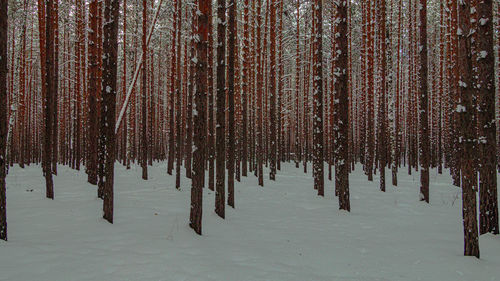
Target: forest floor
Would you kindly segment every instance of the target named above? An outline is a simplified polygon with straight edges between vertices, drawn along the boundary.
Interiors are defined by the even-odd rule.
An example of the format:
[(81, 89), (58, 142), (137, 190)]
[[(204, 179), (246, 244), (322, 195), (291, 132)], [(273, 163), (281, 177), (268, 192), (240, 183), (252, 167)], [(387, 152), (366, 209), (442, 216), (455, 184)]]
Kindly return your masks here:
[[(447, 172), (439, 176), (434, 169), (431, 173), (430, 205), (419, 201), (419, 174), (407, 175), (405, 167), (400, 170), (398, 188), (388, 184), (386, 193), (378, 191), (378, 175), (373, 182), (368, 182), (359, 165), (350, 177), (352, 212), (339, 211), (333, 183), (325, 179), (326, 197), (318, 197), (312, 187), (312, 178), (290, 164), (284, 164), (275, 182), (269, 181), (266, 168), (265, 187), (259, 187), (253, 174), (236, 185), (236, 210), (226, 206), (226, 220), (219, 218), (214, 212), (214, 192), (205, 189), (204, 197), (203, 236), (196, 235), (188, 226), (190, 203), (190, 181), (183, 176), (181, 191), (174, 189), (175, 176), (167, 176), (164, 163), (157, 164), (149, 168), (150, 179), (143, 182), (139, 166), (128, 170), (117, 164), (115, 183), (115, 220), (113, 226), (102, 219), (102, 201), (96, 197), (96, 187), (86, 183), (86, 174), (59, 165), (59, 174), (55, 179), (55, 201), (45, 199), (45, 188), (40, 167), (33, 165), (24, 169), (12, 167), (8, 176), (7, 206), (9, 242), (0, 242), (0, 280), (35, 280), (39, 281), (84, 280), (335, 280), (363, 281), (380, 280), (500, 280), (500, 237), (487, 234), (480, 237), (481, 260), (463, 256), (463, 236), (460, 189), (452, 185)], [(390, 171), (387, 175), (390, 184)]]

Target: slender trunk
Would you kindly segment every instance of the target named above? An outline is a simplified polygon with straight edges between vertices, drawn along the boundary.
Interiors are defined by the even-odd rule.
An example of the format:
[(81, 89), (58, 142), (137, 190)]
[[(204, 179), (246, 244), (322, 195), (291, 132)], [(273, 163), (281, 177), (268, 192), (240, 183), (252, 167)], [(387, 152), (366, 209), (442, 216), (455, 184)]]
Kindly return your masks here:
[(335, 106), (337, 114), (336, 122), (334, 126), (338, 131), (335, 140), (335, 151), (338, 158), (335, 162), (335, 183), (339, 198), (339, 208), (343, 210), (350, 211), (349, 187), (349, 167), (348, 154), (349, 150), (348, 137), (349, 118), (348, 111), (349, 110), (348, 91), (348, 23), (347, 0), (342, 0), (336, 7), (337, 11), (337, 15), (340, 20), (337, 27), (338, 36), (336, 36), (336, 46), (338, 51), (335, 56), (336, 74), (335, 84), (336, 95), (338, 102)]
[(148, 50), (146, 34), (147, 30), (147, 1), (143, 0), (142, 27), (142, 70), (141, 93), (141, 157), (142, 179), (147, 180), (148, 178), (147, 162), (148, 158), (147, 127), (147, 75), (148, 71), (147, 62), (147, 57)]
[(97, 56), (97, 32), (98, 28), (97, 7), (97, 0), (92, 0), (89, 5), (89, 12), (90, 24), (88, 46), (89, 79), (88, 82), (88, 110), (89, 108), (88, 117), (88, 134), (89, 134), (87, 143), (88, 145), (87, 171), (88, 175), (88, 182), (92, 184), (97, 184), (97, 163), (98, 157), (97, 153), (98, 141), (98, 122), (97, 99), (97, 88), (101, 86), (97, 84), (98, 65)]
[(46, 56), (45, 71), (45, 86), (44, 109), (44, 118), (45, 122), (44, 139), (43, 167), (46, 184), (46, 197), (54, 200), (54, 195), (52, 173), (52, 133), (53, 119), (52, 108), (53, 104), (52, 100), (54, 91), (54, 34), (51, 21), (53, 10), (53, 0), (47, 0), (45, 7), (46, 10), (45, 15), (45, 52)]
[(234, 208), (234, 188), (235, 166), (235, 93), (235, 62), (237, 34), (236, 21), (236, 14), (237, 4), (235, 0), (229, 0), (228, 39), (228, 50), (229, 54), (228, 59), (228, 103), (229, 101), (228, 108), (228, 128), (228, 148), (229, 156), (227, 160), (228, 162), (228, 205)]
[(6, 161), (5, 157), (6, 151), (7, 117), (8, 104), (7, 99), (7, 77), (8, 71), (7, 67), (8, 31), (8, 16), (7, 12), (8, 4), (8, 0), (0, 0), (0, 107), (1, 105), (0, 114), (0, 239), (7, 241), (7, 227), (6, 204), (6, 183), (5, 179), (6, 175)]
[(225, 172), (225, 120), (225, 97), (226, 93), (225, 88), (225, 58), (225, 37), (226, 29), (225, 24), (226, 4), (226, 0), (218, 0), (217, 9), (217, 86), (217, 94), (216, 135), (216, 158), (217, 162), (216, 169), (216, 183), (215, 206), (215, 211), (221, 218), (225, 218), (225, 181), (226, 177)]
[(277, 146), (277, 130), (278, 130), (276, 122), (276, 69), (276, 9), (277, 1), (273, 1), (270, 5), (270, 41), (271, 45), (270, 48), (270, 84), (269, 88), (270, 94), (270, 138), (270, 151), (269, 155), (270, 159), (270, 180), (275, 180), (276, 174)]
[(429, 141), (428, 104), (428, 88), (427, 81), (428, 77), (427, 60), (428, 57), (427, 52), (427, 4), (426, 0), (420, 0), (419, 10), (420, 24), (420, 36), (419, 49), (420, 55), (419, 74), (420, 84), (419, 82), (420, 107), (418, 112), (420, 113), (420, 142), (419, 140), (420, 148), (420, 153), (421, 177), (420, 196), (420, 200), (429, 203), (429, 157), (430, 151), (429, 147), (430, 139)]
[(314, 6), (315, 15), (314, 19), (315, 29), (314, 47), (313, 74), (314, 81), (313, 106), (313, 153), (314, 188), (318, 190), (318, 196), (324, 196), (324, 174), (323, 151), (323, 78), (322, 69), (323, 64), (322, 47), (322, 27), (323, 23), (322, 18), (322, 0), (314, 0)]

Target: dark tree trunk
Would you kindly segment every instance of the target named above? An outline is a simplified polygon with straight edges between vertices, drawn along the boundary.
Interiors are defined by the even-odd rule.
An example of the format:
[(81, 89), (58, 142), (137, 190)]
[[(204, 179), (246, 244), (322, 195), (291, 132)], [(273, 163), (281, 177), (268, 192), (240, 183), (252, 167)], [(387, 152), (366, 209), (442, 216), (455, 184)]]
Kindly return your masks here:
[(208, 27), (209, 31), (208, 36), (208, 76), (208, 84), (207, 88), (208, 94), (207, 108), (208, 120), (208, 137), (207, 141), (208, 171), (209, 175), (208, 184), (208, 188), (213, 191), (215, 187), (215, 156), (216, 152), (215, 145), (215, 134), (214, 109), (214, 85), (213, 68), (214, 64), (213, 55), (213, 23), (212, 10), (210, 8), (208, 18)]
[(176, 87), (176, 126), (176, 146), (175, 150), (176, 154), (176, 188), (180, 190), (180, 170), (182, 159), (182, 148), (181, 144), (182, 134), (181, 119), (182, 121), (181, 101), (182, 97), (181, 84), (181, 41), (182, 17), (182, 13), (181, 8), (182, 4), (182, 0), (177, 0), (176, 5), (177, 3), (177, 30), (174, 30), (177, 32), (176, 53), (176, 66), (177, 66), (175, 79)]
[(477, 62), (478, 72), (478, 79), (477, 83), (478, 89), (478, 135), (480, 154), (479, 172), (480, 178), (480, 234), (490, 232), (494, 234), (499, 234), (497, 182), (496, 169), (497, 166), (495, 106), (495, 69), (493, 27), (493, 0), (484, 0), (478, 1), (476, 9), (479, 21), (476, 26), (477, 30), (477, 48), (478, 58)]
[[(198, 7), (197, 18), (198, 23), (197, 38), (197, 64), (196, 68), (197, 74), (194, 115), (194, 128), (206, 128), (205, 111), (205, 102), (207, 94), (207, 62), (208, 40), (208, 15), (211, 8), (211, 0), (198, 0)], [(204, 167), (204, 145), (206, 138), (206, 132), (203, 130), (194, 130), (194, 137), (193, 168), (191, 196), (190, 222), (190, 226), (197, 234), (202, 235), (202, 205), (203, 189)]]
[(427, 82), (428, 76), (427, 57), (428, 59), (427, 50), (427, 0), (420, 0), (419, 10), (420, 20), (420, 40), (419, 47), (420, 57), (419, 74), (420, 84), (419, 95), (420, 107), (418, 112), (420, 113), (420, 142), (419, 140), (420, 148), (421, 181), (420, 192), (420, 200), (429, 203), (429, 173), (430, 151), (429, 147), (430, 143), (429, 136), (428, 107), (428, 87)]
[(385, 0), (380, 0), (378, 12), (379, 28), (380, 54), (380, 86), (381, 91), (380, 92), (378, 113), (379, 127), (380, 129), (378, 139), (379, 165), (378, 165), (380, 172), (380, 190), (385, 192), (386, 188), (386, 180), (385, 169), (387, 165), (387, 156), (386, 152), (387, 148), (387, 139), (386, 116), (386, 96), (387, 92), (386, 75), (387, 62), (386, 49), (386, 4)]
[(54, 33), (51, 20), (53, 11), (53, 0), (47, 0), (45, 6), (46, 10), (45, 15), (46, 15), (45, 24), (45, 55), (46, 53), (45, 74), (46, 78), (44, 104), (44, 118), (45, 122), (44, 139), (43, 168), (46, 181), (46, 197), (54, 200), (54, 195), (52, 173), (52, 142), (53, 110), (53, 105), (52, 96), (54, 92), (54, 46)]
[(0, 183), (0, 239), (7, 241), (7, 228), (6, 205), (6, 184), (5, 180), (6, 174), (6, 161), (5, 157), (6, 149), (7, 123), (7, 112), (8, 108), (7, 95), (7, 53), (8, 45), (7, 47), (8, 31), (8, 17), (7, 12), (8, 0), (0, 0), (0, 108)]
[(248, 99), (247, 95), (251, 88), (250, 85), (250, 58), (249, 60), (250, 52), (249, 47), (250, 49), (249, 20), (249, 0), (244, 0), (244, 24), (243, 55), (245, 59), (243, 63), (243, 76), (242, 80), (243, 84), (242, 99), (242, 131), (241, 138), (242, 152), (241, 156), (242, 164), (241, 168), (242, 172), (242, 176), (247, 176), (248, 168), (248, 131), (247, 133), (248, 127)]
[(347, 1), (343, 0), (336, 5), (337, 15), (340, 20), (337, 27), (338, 36), (336, 36), (336, 46), (338, 50), (335, 61), (337, 75), (335, 80), (336, 98), (339, 102), (335, 105), (338, 118), (335, 119), (335, 126), (338, 131), (335, 140), (335, 151), (338, 158), (335, 162), (335, 183), (338, 193), (340, 209), (350, 211), (349, 185), (348, 136), (349, 117), (348, 112), (349, 107), (348, 94), (348, 26)]
[(217, 37), (218, 35), (217, 42), (217, 92), (216, 135), (216, 184), (215, 207), (215, 211), (220, 217), (225, 218), (225, 136), (225, 98), (226, 94), (225, 87), (226, 82), (225, 81), (225, 38), (226, 28), (225, 26), (226, 0), (218, 0), (217, 9)]
[(277, 156), (277, 134), (279, 130), (276, 125), (276, 81), (276, 23), (276, 9), (277, 1), (272, 1), (270, 5), (270, 39), (271, 43), (270, 50), (270, 84), (269, 88), (270, 94), (269, 93), (270, 111), (270, 151), (269, 155), (270, 159), (270, 180), (275, 180), (276, 174), (277, 162), (276, 164)]
[(314, 148), (313, 155), (314, 159), (313, 164), (314, 182), (314, 186), (318, 191), (318, 195), (324, 196), (324, 175), (323, 152), (323, 82), (322, 67), (323, 63), (322, 48), (322, 0), (314, 0), (314, 8), (315, 14), (314, 21), (315, 27), (314, 42), (313, 46), (315, 54), (313, 63), (314, 72), (313, 70), (314, 90), (313, 97), (314, 101), (313, 108), (313, 144)]
[(105, 134), (105, 177), (103, 199), (103, 216), (108, 222), (113, 223), (113, 200), (114, 196), (113, 191), (115, 153), (115, 110), (116, 104), (117, 82), (118, 25), (119, 15), (119, 0), (106, 0), (105, 3), (103, 32), (103, 54), (102, 85), (101, 89), (102, 97), (102, 101), (105, 106), (105, 110), (100, 114), (103, 114), (105, 123), (101, 128), (103, 128), (101, 134)]
[(97, 184), (97, 174), (98, 156), (97, 152), (98, 142), (98, 128), (97, 93), (98, 93), (97, 88), (101, 86), (97, 84), (97, 77), (99, 64), (97, 60), (98, 51), (97, 44), (98, 21), (97, 14), (97, 0), (92, 0), (89, 5), (89, 11), (90, 25), (88, 47), (89, 56), (88, 57), (89, 69), (88, 73), (89, 77), (88, 84), (88, 136), (87, 145), (88, 143), (87, 153), (88, 156), (87, 161), (88, 182), (92, 184)]
[(188, 89), (187, 114), (186, 119), (187, 125), (186, 132), (187, 136), (186, 141), (186, 177), (191, 179), (192, 167), (192, 154), (193, 132), (193, 94), (195, 89), (194, 85), (196, 72), (196, 66), (193, 60), (196, 56), (195, 41), (196, 27), (197, 20), (196, 15), (197, 7), (192, 7), (192, 14), (190, 48), (190, 61), (189, 80)]
[(228, 160), (228, 205), (234, 208), (234, 188), (235, 166), (235, 113), (235, 77), (234, 79), (235, 71), (235, 66), (236, 44), (237, 39), (236, 16), (237, 2), (234, 0), (229, 0), (228, 39), (228, 92), (228, 119), (229, 117), (228, 124)]
[(461, 175), (463, 219), (464, 229), (464, 255), (470, 256), (480, 257), (477, 223), (476, 194), (475, 190), (477, 179), (476, 165), (475, 145), (474, 143), (477, 136), (475, 132), (475, 127), (472, 123), (475, 111), (473, 104), (472, 69), (470, 32), (470, 1), (461, 1), (458, 6), (459, 29), (458, 36), (458, 62), (459, 86), (458, 84), (459, 104), (457, 105), (458, 125), (460, 136), (459, 141), (461, 155), (460, 160)]
[(148, 51), (147, 42), (147, 1), (143, 0), (142, 27), (142, 70), (141, 93), (141, 154), (140, 161), (141, 159), (142, 175), (142, 179), (147, 180), (148, 176), (147, 165), (148, 155), (147, 128), (147, 72), (148, 74), (147, 60), (148, 56), (147, 55)]

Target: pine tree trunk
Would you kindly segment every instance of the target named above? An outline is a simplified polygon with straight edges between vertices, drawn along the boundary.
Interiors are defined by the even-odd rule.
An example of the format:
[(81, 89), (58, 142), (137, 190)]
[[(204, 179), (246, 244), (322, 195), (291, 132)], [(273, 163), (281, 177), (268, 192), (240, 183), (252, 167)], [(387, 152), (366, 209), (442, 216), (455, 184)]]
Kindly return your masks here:
[(429, 145), (430, 141), (429, 138), (428, 105), (429, 101), (428, 94), (428, 87), (427, 83), (428, 75), (427, 63), (428, 58), (427, 49), (427, 4), (426, 0), (420, 0), (419, 8), (420, 28), (420, 36), (419, 49), (420, 55), (419, 76), (420, 82), (419, 95), (420, 107), (418, 112), (420, 113), (419, 119), (420, 131), (420, 138), (419, 142), (420, 146), (420, 157), (421, 173), (420, 200), (429, 203), (429, 178), (430, 154)]
[(193, 94), (195, 89), (194, 85), (196, 72), (195, 64), (193, 60), (196, 56), (195, 43), (196, 45), (195, 39), (197, 18), (196, 13), (197, 7), (193, 7), (191, 13), (192, 11), (191, 20), (191, 27), (190, 50), (190, 64), (188, 89), (187, 114), (186, 119), (187, 125), (186, 152), (186, 162), (185, 166), (186, 170), (186, 177), (191, 179), (192, 167), (192, 153), (193, 131)]
[(295, 119), (295, 158), (296, 168), (299, 168), (299, 164), (301, 161), (301, 155), (300, 136), (299, 138), (300, 130), (300, 111), (299, 107), (300, 91), (300, 72), (301, 68), (300, 49), (300, 0), (297, 0), (297, 4), (296, 15), (297, 19), (296, 26), (296, 50), (295, 57), (296, 55), (295, 86), (295, 112), (296, 110)]
[[(205, 103), (207, 96), (207, 63), (208, 41), (208, 21), (209, 9), (211, 9), (211, 0), (198, 0), (198, 10), (197, 14), (198, 18), (197, 40), (196, 81), (196, 91), (193, 118), (194, 116), (194, 128), (206, 128), (205, 109)], [(194, 134), (193, 171), (191, 195), (190, 226), (197, 234), (202, 235), (202, 205), (203, 189), (204, 167), (204, 144), (206, 140), (206, 132), (203, 130), (195, 130)]]
[(147, 122), (147, 76), (148, 71), (147, 62), (148, 55), (147, 36), (147, 21), (148, 17), (147, 12), (147, 1), (143, 0), (142, 27), (142, 70), (141, 93), (141, 157), (142, 179), (147, 180), (148, 176), (147, 163), (148, 157)]
[(45, 70), (45, 82), (44, 113), (45, 127), (43, 140), (44, 140), (43, 166), (44, 174), (46, 181), (46, 197), (54, 200), (54, 195), (52, 173), (52, 133), (53, 119), (52, 108), (53, 104), (52, 100), (54, 91), (54, 34), (51, 21), (53, 10), (53, 0), (47, 0), (45, 7), (46, 10), (45, 15), (45, 53), (46, 57)]
[(0, 112), (0, 239), (7, 241), (7, 227), (6, 204), (6, 183), (5, 179), (6, 175), (6, 160), (5, 156), (6, 152), (7, 118), (8, 103), (7, 100), (7, 76), (8, 72), (7, 65), (7, 54), (8, 44), (7, 46), (8, 38), (8, 16), (7, 12), (8, 4), (8, 0), (0, 0), (0, 107), (1, 105)]
[(98, 154), (97, 156), (98, 138), (97, 136), (98, 132), (97, 89), (101, 85), (97, 85), (98, 60), (97, 62), (97, 32), (98, 28), (97, 7), (97, 0), (92, 0), (89, 5), (89, 12), (90, 24), (88, 44), (88, 54), (89, 52), (88, 61), (89, 65), (88, 96), (88, 106), (89, 110), (88, 115), (88, 153), (87, 166), (88, 178), (88, 182), (92, 184), (97, 184), (97, 166)]
[(235, 133), (235, 65), (237, 42), (236, 14), (237, 4), (235, 0), (229, 0), (228, 25), (228, 73), (228, 93), (227, 91), (229, 105), (228, 103), (228, 143), (228, 174), (228, 205), (234, 208), (234, 188), (235, 166), (235, 152), (236, 148), (235, 143), (236, 138)]
[(213, 72), (214, 74), (213, 40), (213, 24), (212, 9), (209, 10), (208, 22), (209, 26), (208, 27), (208, 68), (208, 84), (207, 88), (208, 92), (207, 96), (208, 96), (207, 108), (208, 114), (208, 133), (207, 137), (208, 169), (209, 176), (208, 183), (208, 188), (213, 191), (215, 187), (215, 161), (214, 163), (216, 157), (215, 138), (214, 113), (214, 79)]
[(461, 156), (460, 162), (461, 174), (462, 200), (464, 232), (464, 255), (469, 256), (475, 256), (479, 259), (479, 247), (477, 223), (476, 198), (476, 193), (475, 188), (477, 180), (477, 176), (475, 164), (474, 145), (476, 137), (475, 130), (475, 126), (471, 125), (474, 117), (475, 109), (473, 105), (472, 68), (470, 32), (470, 3), (467, 1), (461, 1), (458, 6), (459, 29), (458, 36), (458, 48), (459, 98), (460, 102), (457, 106), (458, 124), (460, 135), (459, 141)]
[(495, 234), (499, 234), (497, 182), (496, 169), (497, 166), (495, 104), (495, 69), (493, 27), (493, 0), (478, 1), (476, 8), (478, 21), (476, 22), (477, 34), (478, 39), (476, 43), (478, 56), (477, 61), (478, 76), (477, 80), (478, 94), (478, 141), (480, 153), (479, 173), (480, 179), (480, 235), (489, 232)]
[(114, 196), (113, 191), (114, 173), (115, 151), (115, 115), (117, 84), (118, 38), (119, 0), (105, 0), (103, 35), (103, 54), (102, 85), (101, 89), (102, 97), (102, 103), (105, 104), (103, 113), (105, 122), (101, 134), (105, 134), (105, 177), (103, 199), (103, 218), (113, 224), (113, 205)]
[(217, 97), (216, 101), (217, 105), (216, 122), (216, 183), (215, 206), (215, 211), (221, 218), (225, 218), (225, 181), (226, 177), (225, 172), (225, 152), (225, 123), (226, 125), (225, 116), (225, 98), (226, 94), (225, 87), (225, 61), (226, 57), (225, 52), (225, 44), (226, 30), (225, 23), (226, 5), (225, 0), (218, 0), (217, 5), (217, 85)]
[(263, 82), (264, 78), (262, 68), (264, 64), (264, 56), (262, 48), (263, 48), (261, 40), (262, 32), (262, 16), (261, 12), (262, 4), (262, 0), (257, 0), (257, 34), (256, 38), (257, 50), (256, 57), (257, 55), (257, 65), (255, 69), (256, 73), (257, 84), (256, 95), (257, 95), (256, 108), (255, 108), (257, 117), (256, 120), (256, 134), (255, 136), (257, 144), (256, 154), (257, 162), (256, 161), (257, 167), (256, 171), (258, 176), (258, 182), (260, 186), (264, 186), (263, 169), (264, 148), (263, 137), (263, 113), (264, 109), (263, 104)]
[(175, 142), (176, 148), (175, 147), (176, 156), (176, 188), (180, 190), (180, 170), (182, 159), (182, 148), (181, 144), (182, 134), (182, 130), (181, 123), (182, 125), (181, 104), (182, 95), (181, 88), (181, 40), (182, 18), (182, 13), (181, 8), (182, 4), (182, 0), (176, 0), (177, 8), (177, 12), (178, 16), (177, 19), (178, 25), (176, 30), (177, 34), (176, 51), (176, 66), (177, 66), (175, 79), (176, 87), (176, 92), (175, 96), (177, 100), (176, 101), (176, 144)]
[(381, 47), (380, 48), (380, 92), (378, 113), (378, 117), (380, 130), (378, 140), (379, 161), (380, 179), (380, 190), (385, 192), (386, 184), (385, 169), (387, 165), (387, 157), (386, 151), (387, 147), (386, 124), (386, 97), (387, 93), (386, 74), (387, 65), (386, 46), (386, 4), (385, 0), (380, 0), (378, 12), (379, 12), (379, 39)]
[(323, 64), (322, 47), (322, 27), (323, 23), (322, 18), (322, 0), (314, 0), (314, 7), (315, 15), (314, 19), (315, 31), (313, 45), (314, 50), (313, 71), (314, 90), (313, 97), (314, 100), (313, 105), (313, 144), (314, 148), (313, 155), (314, 159), (313, 160), (314, 186), (318, 191), (318, 196), (324, 196), (324, 178), (323, 147), (323, 78), (322, 69)]
[(272, 1), (270, 5), (270, 44), (271, 42), (270, 50), (270, 84), (269, 88), (270, 94), (270, 150), (270, 180), (275, 180), (277, 164), (276, 165), (277, 155), (277, 132), (280, 128), (277, 128), (276, 111), (276, 69), (276, 9), (277, 1)]
[(335, 57), (336, 77), (335, 82), (336, 98), (339, 102), (335, 104), (337, 116), (334, 127), (338, 130), (335, 140), (335, 151), (338, 158), (335, 162), (335, 184), (339, 199), (339, 209), (343, 210), (350, 211), (349, 186), (349, 167), (348, 154), (349, 150), (348, 143), (348, 137), (349, 117), (348, 112), (349, 108), (348, 93), (348, 27), (347, 23), (348, 21), (347, 1), (343, 0), (336, 5), (336, 13), (339, 20), (337, 28), (338, 36), (336, 36), (336, 44), (337, 51)]
[(242, 98), (242, 131), (241, 140), (242, 150), (241, 154), (242, 162), (241, 168), (242, 172), (242, 176), (247, 176), (248, 168), (248, 126), (248, 94), (251, 88), (250, 81), (250, 58), (249, 60), (250, 53), (249, 46), (250, 48), (250, 43), (249, 26), (250, 22), (249, 11), (249, 0), (244, 0), (244, 24), (243, 55), (244, 59), (243, 68), (243, 74), (242, 81), (243, 85)]

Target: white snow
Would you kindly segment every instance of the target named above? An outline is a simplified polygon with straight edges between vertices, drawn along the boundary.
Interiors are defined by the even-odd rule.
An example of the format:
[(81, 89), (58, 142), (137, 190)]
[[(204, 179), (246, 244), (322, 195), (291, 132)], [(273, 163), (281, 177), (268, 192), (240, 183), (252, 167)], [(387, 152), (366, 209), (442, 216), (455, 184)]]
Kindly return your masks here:
[(86, 183), (86, 174), (59, 166), (59, 175), (55, 177), (55, 200), (45, 199), (45, 188), (40, 167), (33, 165), (25, 169), (12, 167), (8, 176), (7, 207), (9, 234), (9, 242), (0, 242), (0, 280), (257, 280), (441, 280), (500, 280), (500, 237), (485, 235), (480, 237), (481, 260), (463, 256), (463, 232), (461, 216), (461, 193), (459, 188), (452, 186), (448, 174), (438, 175), (431, 170), (430, 205), (419, 201), (419, 173), (407, 176), (405, 167), (400, 170), (397, 189), (390, 184), (390, 172), (387, 172), (388, 182), (386, 193), (379, 192), (377, 176), (373, 182), (367, 181), (360, 166), (350, 175), (352, 212), (339, 211), (333, 182), (325, 180), (326, 198), (315, 196), (311, 174), (305, 175), (292, 164), (283, 164), (283, 171), (278, 171), (276, 183), (268, 180), (269, 171), (265, 169), (265, 187), (258, 187), (256, 178), (252, 174), (241, 183), (236, 183), (236, 210), (226, 206), (226, 220), (220, 219), (214, 212), (214, 193), (206, 189), (204, 193), (203, 236), (198, 236), (188, 227), (190, 191), (190, 181), (183, 177), (181, 191), (175, 189), (175, 175), (167, 176), (164, 163), (149, 168), (150, 181), (142, 181), (139, 166), (127, 171), (121, 164), (116, 164), (115, 193), (115, 222), (112, 226), (101, 218), (102, 201), (96, 198), (96, 187)]

